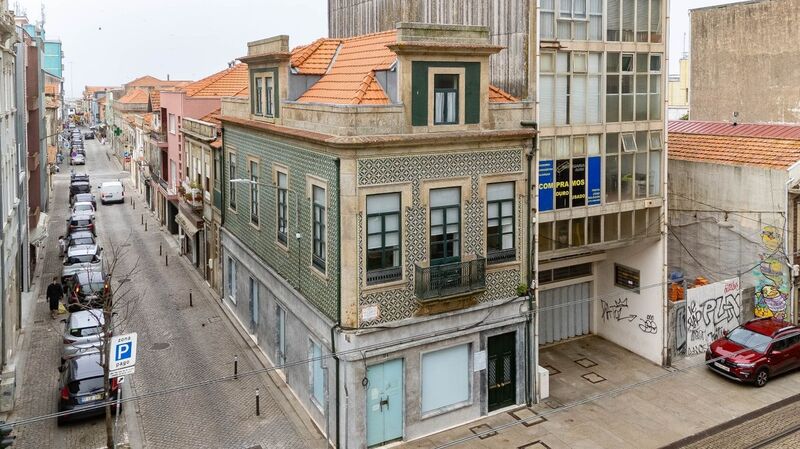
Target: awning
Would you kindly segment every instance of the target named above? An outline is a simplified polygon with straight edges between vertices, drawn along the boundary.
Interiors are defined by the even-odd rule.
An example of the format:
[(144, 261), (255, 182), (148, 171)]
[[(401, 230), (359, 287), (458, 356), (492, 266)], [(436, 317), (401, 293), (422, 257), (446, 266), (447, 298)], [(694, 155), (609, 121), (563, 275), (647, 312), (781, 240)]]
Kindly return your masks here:
[(47, 214), (43, 212), (39, 212), (39, 219), (36, 227), (29, 235), (29, 244), (36, 245), (42, 242), (48, 237), (47, 230), (49, 218)]
[(193, 224), (192, 224), (191, 220), (181, 213), (178, 213), (175, 218), (175, 220), (180, 227), (184, 230), (184, 233), (190, 236), (194, 236), (198, 232), (198, 228)]

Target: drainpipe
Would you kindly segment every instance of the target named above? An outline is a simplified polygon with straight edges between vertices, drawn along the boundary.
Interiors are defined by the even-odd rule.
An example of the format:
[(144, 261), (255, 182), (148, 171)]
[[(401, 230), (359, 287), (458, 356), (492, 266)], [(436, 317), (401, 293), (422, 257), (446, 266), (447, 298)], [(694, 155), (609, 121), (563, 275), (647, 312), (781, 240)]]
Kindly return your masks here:
[(340, 235), (337, 239), (338, 252), (337, 265), (337, 291), (336, 314), (335, 324), (330, 329), (332, 356), (335, 364), (335, 447), (340, 448), (340, 421), (339, 417), (340, 403), (339, 387), (340, 377), (340, 360), (336, 353), (336, 332), (341, 326), (341, 257), (342, 253), (341, 230), (341, 205), (340, 160), (337, 156), (335, 160), (336, 172), (336, 191), (338, 196), (336, 216), (337, 224), (337, 231)]
[(526, 225), (528, 254), (526, 268), (526, 284), (529, 288), (527, 299), (528, 312), (525, 323), (526, 336), (525, 340), (526, 356), (526, 375), (528, 379), (526, 383), (526, 403), (529, 408), (537, 398), (538, 352), (534, 347), (534, 342), (531, 337), (531, 331), (534, 313), (533, 304), (533, 298), (535, 294), (535, 278), (532, 267), (536, 254), (536, 250), (533, 237), (533, 227), (534, 223), (530, 216), (533, 184), (532, 169), (533, 164), (536, 160), (538, 133), (538, 124), (534, 121), (521, 121), (520, 126), (534, 129), (535, 133), (532, 139), (530, 151), (526, 152), (527, 166), (527, 178), (526, 183), (527, 189), (526, 198), (528, 218)]

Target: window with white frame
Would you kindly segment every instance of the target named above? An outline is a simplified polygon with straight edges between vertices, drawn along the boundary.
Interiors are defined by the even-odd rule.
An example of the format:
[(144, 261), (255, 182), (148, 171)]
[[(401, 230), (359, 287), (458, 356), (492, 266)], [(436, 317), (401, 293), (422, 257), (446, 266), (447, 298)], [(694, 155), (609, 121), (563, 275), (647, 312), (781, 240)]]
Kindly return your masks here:
[(327, 219), (326, 208), (327, 204), (326, 199), (326, 192), (324, 188), (314, 185), (312, 189), (313, 237), (313, 244), (312, 265), (324, 272), (326, 268), (326, 233)]
[(515, 231), (514, 224), (515, 218), (514, 195), (514, 182), (508, 182), (487, 184), (487, 262), (491, 264), (516, 260), (515, 246)]
[(421, 372), (422, 389), (421, 396), (421, 413), (426, 413), (467, 402), (470, 398), (469, 344), (465, 344), (436, 351), (429, 352), (422, 355)]
[(287, 244), (287, 235), (288, 195), (288, 176), (286, 172), (276, 171), (277, 183), (277, 237), (278, 241), (285, 245)]
[(366, 199), (367, 217), (367, 284), (370, 285), (397, 280), (402, 277), (400, 262), (401, 234), (400, 227), (401, 193), (387, 193), (385, 194), (368, 195)]
[(601, 68), (602, 54), (591, 52), (542, 52), (540, 59), (540, 124), (544, 126), (556, 125), (601, 123), (602, 119), (600, 110), (602, 72)]
[(564, 40), (582, 40), (599, 41), (603, 39), (602, 16), (602, 0), (541, 0), (540, 15), (540, 37), (545, 40), (553, 39)]
[(250, 160), (249, 163), (249, 169), (250, 181), (249, 185), (250, 191), (250, 222), (257, 227), (259, 224), (259, 196), (258, 192), (259, 172), (259, 166), (258, 162)]
[(229, 155), (229, 208), (235, 211), (236, 209), (236, 184), (232, 181), (237, 178), (236, 164), (237, 162), (236, 157), (236, 153), (230, 152)]
[(236, 274), (237, 267), (234, 258), (228, 257), (227, 287), (229, 300), (230, 299), (235, 305), (236, 301), (236, 283), (237, 273)]
[(313, 399), (320, 408), (322, 408), (324, 401), (324, 372), (321, 346), (312, 340), (311, 339), (310, 344), (309, 358), (311, 359), (310, 368), (310, 387)]
[(265, 77), (265, 114), (270, 117), (274, 115), (274, 85), (273, 76)]
[(430, 189), (430, 260), (431, 264), (440, 264), (460, 261), (460, 245), (461, 237), (460, 233), (461, 205), (461, 191), (459, 187)]
[(607, 40), (611, 41), (660, 43), (662, 39), (662, 0), (607, 0)]
[(459, 116), (458, 106), (459, 102), (458, 96), (459, 84), (459, 75), (455, 74), (434, 74), (434, 125), (451, 124), (457, 124)]
[(636, 53), (617, 53), (609, 52), (607, 56), (606, 97), (606, 122), (615, 122), (660, 120), (662, 115), (661, 88), (662, 54)]
[(169, 132), (172, 134), (176, 134), (177, 125), (176, 124), (176, 116), (173, 114), (171, 112), (168, 116), (168, 122)]

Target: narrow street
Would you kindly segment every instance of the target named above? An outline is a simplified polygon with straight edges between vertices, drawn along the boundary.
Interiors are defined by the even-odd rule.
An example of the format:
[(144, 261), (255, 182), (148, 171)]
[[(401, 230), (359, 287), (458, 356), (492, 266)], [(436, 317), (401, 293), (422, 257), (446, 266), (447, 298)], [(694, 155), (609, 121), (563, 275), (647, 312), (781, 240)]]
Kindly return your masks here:
[[(119, 171), (118, 165), (107, 157), (108, 146), (101, 146), (97, 140), (87, 140), (86, 144), (88, 159), (86, 169), (95, 188), (103, 181), (120, 179), (126, 182), (126, 200), (125, 204), (101, 205), (98, 198), (97, 223), (99, 244), (104, 247), (105, 264), (113, 263), (119, 257), (111, 283), (125, 282), (114, 301), (126, 326), (117, 333), (138, 332), (137, 372), (125, 380), (132, 395), (143, 398), (126, 404), (126, 417), (136, 417), (133, 422), (125, 422), (125, 438), (133, 447), (168, 448), (222, 447), (231, 448), (294, 448), (313, 447), (309, 431), (297, 417), (266, 374), (252, 375), (169, 393), (163, 391), (233, 375), (234, 356), (238, 356), (239, 374), (260, 369), (246, 344), (196, 275), (191, 273), (178, 254), (175, 245), (163, 234), (130, 185), (128, 173)], [(30, 350), (16, 410), (12, 421), (55, 412), (57, 408), (57, 366), (62, 322), (50, 320), (44, 296), (39, 294)], [(99, 419), (60, 428), (51, 420), (18, 428), (15, 447), (90, 448), (103, 446), (105, 441), (103, 421)], [(69, 166), (64, 163), (61, 174), (55, 175), (53, 203), (45, 263), (38, 287), (43, 293), (47, 280), (60, 272), (56, 240), (61, 233), (66, 212)], [(255, 394), (257, 387), (260, 391), (260, 417), (255, 414)], [(189, 291), (193, 293), (193, 308), (189, 303)], [(143, 215), (148, 224), (147, 232), (142, 224)]]

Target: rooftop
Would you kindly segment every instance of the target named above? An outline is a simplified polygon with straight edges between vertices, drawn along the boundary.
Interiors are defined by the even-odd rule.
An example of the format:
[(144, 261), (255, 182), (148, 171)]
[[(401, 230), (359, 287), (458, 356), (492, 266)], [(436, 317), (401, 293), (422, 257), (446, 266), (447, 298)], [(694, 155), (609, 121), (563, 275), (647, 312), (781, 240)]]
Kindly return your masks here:
[(143, 90), (139, 89), (134, 89), (119, 99), (119, 103), (130, 104), (147, 104), (149, 100), (149, 96), (147, 92)]
[(800, 160), (800, 126), (784, 125), (770, 125), (750, 124), (734, 125), (730, 123), (709, 122), (672, 121), (669, 124), (668, 144), (670, 159), (733, 165), (753, 166), (774, 169), (786, 169)]
[(249, 80), (248, 69), (246, 64), (237, 64), (233, 66), (185, 86), (184, 89), (188, 97), (211, 97), (234, 96), (247, 97)]
[[(397, 29), (383, 32), (368, 34), (342, 39), (322, 38), (304, 46), (297, 47), (291, 51), (290, 63), (292, 68), (297, 74), (322, 76), (319, 80), (296, 100), (301, 103), (356, 104), (370, 104), (374, 105), (389, 104), (390, 99), (374, 75), (376, 71), (391, 70), (397, 63), (397, 54), (388, 47), (397, 43)], [(515, 102), (519, 100), (491, 85), (488, 99), (492, 102)]]
[(125, 84), (128, 87), (163, 87), (174, 86), (181, 87), (192, 83), (192, 81), (184, 80), (161, 80), (155, 77), (148, 75), (146, 75), (135, 79)]

